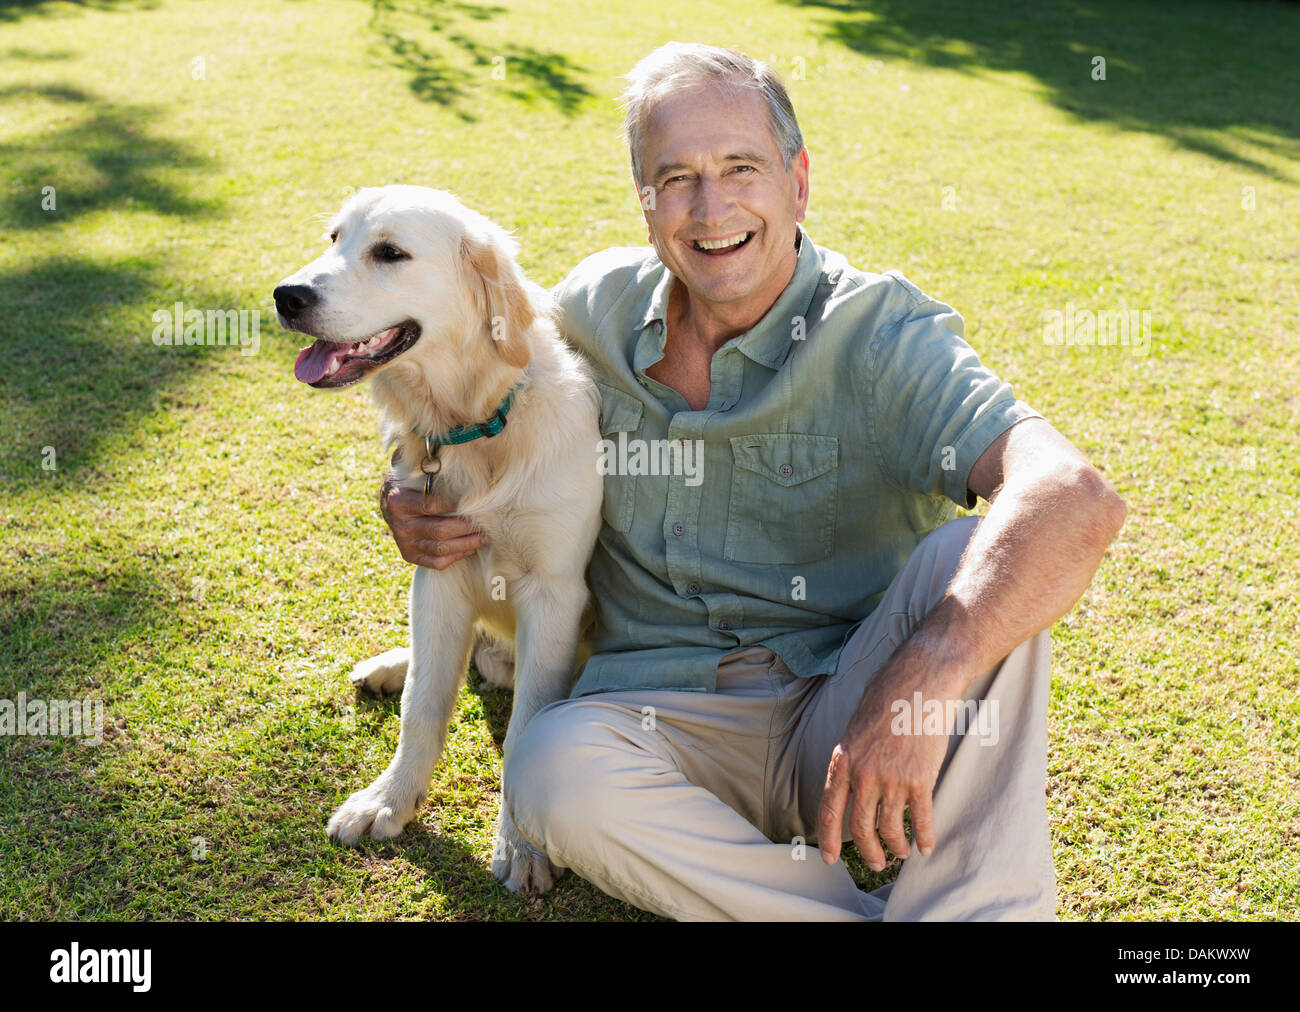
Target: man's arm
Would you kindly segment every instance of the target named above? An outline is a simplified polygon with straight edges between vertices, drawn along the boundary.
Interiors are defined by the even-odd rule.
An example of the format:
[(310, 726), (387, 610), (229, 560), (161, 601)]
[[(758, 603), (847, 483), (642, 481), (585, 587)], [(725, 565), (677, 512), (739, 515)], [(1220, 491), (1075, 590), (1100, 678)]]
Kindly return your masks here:
[(851, 800), (850, 828), (860, 851), (874, 871), (885, 867), (878, 834), (900, 858), (910, 855), (902, 819), (905, 806), (911, 808), (913, 836), (923, 856), (935, 847), (931, 800), (948, 743), (945, 735), (900, 736), (890, 733), (891, 703), (921, 691), (926, 698), (961, 700), (968, 686), (1018, 646), (1068, 612), (1089, 584), (1109, 544), (1123, 525), (1127, 508), (1118, 494), (1070, 442), (1041, 418), (1029, 418), (1014, 425), (991, 444), (973, 466), (967, 485), (991, 504), (971, 540), (945, 596), (871, 682), (831, 758), (820, 812), (819, 847), (826, 863), (838, 859), (843, 815)]

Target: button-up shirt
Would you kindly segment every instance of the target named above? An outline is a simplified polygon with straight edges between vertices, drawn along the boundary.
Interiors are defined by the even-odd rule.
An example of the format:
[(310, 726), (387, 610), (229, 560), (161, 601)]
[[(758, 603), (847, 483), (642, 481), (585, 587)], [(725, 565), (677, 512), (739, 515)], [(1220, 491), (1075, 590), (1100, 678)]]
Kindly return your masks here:
[(875, 274), (854, 269), (840, 254), (815, 246), (801, 228), (795, 275), (755, 327), (727, 341), (712, 355), (708, 404), (694, 411), (681, 394), (645, 373), (664, 356), (671, 275), (651, 248), (611, 248), (586, 259), (555, 290), (563, 333), (590, 364), (602, 396), (601, 441), (594, 453), (604, 476), (603, 524), (587, 574), (597, 608), (584, 637), (593, 653), (580, 671), (572, 696), (622, 689), (714, 690), (717, 664), (724, 655), (746, 645), (767, 645), (800, 677), (833, 673), (843, 646), (925, 535), (975, 502), (966, 485), (974, 462), (999, 435), (1021, 419), (1040, 416), (982, 364), (964, 337), (963, 319), (952, 307), (928, 297), (896, 271)]

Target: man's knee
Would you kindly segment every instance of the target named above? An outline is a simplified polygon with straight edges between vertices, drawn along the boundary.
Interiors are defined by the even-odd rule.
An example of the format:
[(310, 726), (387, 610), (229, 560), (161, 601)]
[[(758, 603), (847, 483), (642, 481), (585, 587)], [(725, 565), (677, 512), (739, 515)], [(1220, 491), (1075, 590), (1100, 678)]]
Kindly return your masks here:
[(908, 573), (904, 581), (916, 591), (921, 591), (921, 608), (927, 612), (943, 597), (952, 581), (961, 560), (981, 518), (974, 516), (965, 516), (948, 521), (926, 535), (913, 551), (903, 570)]
[(531, 843), (546, 850), (562, 846), (565, 840), (582, 837), (599, 818), (599, 778), (608, 764), (593, 758), (600, 725), (593, 722), (594, 708), (579, 701), (567, 700), (547, 707), (534, 716), (514, 745), (503, 776), (504, 798), (517, 828)]
[(954, 572), (982, 518), (978, 516), (963, 516), (949, 521), (930, 532), (917, 547), (916, 553), (925, 553), (933, 557), (935, 568), (947, 570), (950, 574)]

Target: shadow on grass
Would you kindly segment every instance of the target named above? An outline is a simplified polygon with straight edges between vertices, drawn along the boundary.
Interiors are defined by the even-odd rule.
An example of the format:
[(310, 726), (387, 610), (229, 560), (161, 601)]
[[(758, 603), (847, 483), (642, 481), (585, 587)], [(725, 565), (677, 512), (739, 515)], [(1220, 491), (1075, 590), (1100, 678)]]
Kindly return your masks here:
[[(1294, 41), (1300, 33), (1300, 6), (1257, 2), (1160, 4), (1151, 0), (1069, 0), (1028, 5), (1008, 5), (997, 0), (975, 0), (955, 5), (946, 0), (783, 0), (789, 4), (821, 10), (815, 24), (831, 40), (865, 56), (882, 59), (905, 59), (971, 74), (1006, 70), (1030, 75), (1044, 87), (1047, 100), (1084, 121), (1109, 123), (1123, 129), (1161, 134), (1183, 147), (1276, 179), (1292, 178), (1248, 154), (1234, 150), (1212, 135), (1216, 130), (1234, 134), (1242, 146), (1300, 159), (1300, 115), (1295, 98), (1300, 92), (1300, 66)], [(1093, 80), (1094, 57), (1105, 57), (1105, 80)]]
[(128, 12), (154, 9), (158, 6), (156, 0), (58, 0), (0, 0), (0, 22), (16, 22), (27, 16), (48, 16), (59, 13), (58, 8), (69, 6), (81, 7), (88, 10)]
[[(163, 252), (129, 251), (115, 254), (54, 253), (39, 260), (16, 258), (0, 272), (0, 337), (6, 365), (0, 372), (0, 414), (7, 420), (7, 438), (0, 443), (0, 473), (11, 487), (29, 483), (58, 484), (103, 478), (95, 468), (105, 437), (132, 427), (146, 413), (157, 409), (160, 392), (186, 382), (216, 348), (206, 346), (160, 347), (152, 343), (154, 309), (170, 309), (179, 293), (165, 274)], [(53, 129), (35, 128), (0, 144), (0, 160), (9, 184), (0, 198), (0, 218), (8, 230), (44, 231), (49, 250), (58, 250), (65, 223), (103, 212), (216, 217), (222, 205), (192, 196), (186, 188), (197, 173), (212, 168), (212, 160), (179, 141), (159, 136), (150, 126), (153, 108), (107, 102), (77, 84), (14, 85), (0, 90), (0, 112), (42, 102), (62, 113)], [(187, 295), (187, 301), (215, 309), (218, 297)], [(54, 447), (55, 470), (43, 469), (45, 447)]]
[[(109, 855), (121, 846), (121, 812), (129, 797), (105, 784), (103, 770), (122, 754), (124, 697), (133, 691), (134, 681), (118, 678), (121, 653), (129, 642), (146, 651), (157, 649), (166, 637), (178, 635), (166, 582), (132, 559), (69, 558), (65, 546), (53, 544), (51, 556), (33, 561), (19, 553), (5, 552), (6, 563), (17, 560), (17, 568), (0, 576), (0, 697), (17, 703), (23, 692), (29, 706), (35, 700), (100, 700), (100, 727), (87, 711), (80, 736), (61, 736), (53, 723), (46, 736), (6, 735), (0, 738), (0, 832), (12, 876), (0, 893), (0, 915), (3, 919), (82, 918), (85, 914), (70, 897), (90, 879), (122, 882)], [(23, 898), (21, 907), (8, 907), (16, 891)]]
[(513, 43), (500, 45), (481, 43), (464, 32), (468, 22), (484, 22), (507, 12), (502, 6), (444, 0), (372, 0), (370, 27), (377, 36), (388, 62), (408, 75), (410, 88), (418, 98), (444, 106), (466, 122), (474, 122), (473, 99), (486, 88), (500, 88), (504, 94), (529, 105), (548, 104), (566, 115), (573, 115), (593, 93), (579, 78), (586, 70), (562, 54)]
[(0, 577), (0, 697), (12, 699), (17, 690), (25, 690), (29, 696), (81, 697), (94, 687), (93, 672), (116, 654), (124, 641), (158, 635), (163, 629), (180, 621), (168, 618), (168, 602), (173, 598), (166, 581), (153, 575), (135, 560), (97, 557), (69, 558), (61, 544), (45, 545), (51, 553), (33, 565), (18, 557), (18, 567)]
[[(75, 115), (59, 122), (53, 129), (38, 129), (0, 144), (0, 159), (10, 180), (10, 192), (0, 199), (0, 217), (8, 228), (42, 229), (100, 210), (151, 211), (162, 214), (194, 215), (216, 211), (214, 204), (193, 198), (171, 177), (208, 168), (211, 161), (180, 141), (154, 135), (147, 125), (157, 112), (149, 107), (110, 103), (74, 84), (16, 85), (0, 89), (0, 108), (43, 100), (57, 106), (67, 105)], [(52, 188), (54, 206), (49, 208), (47, 187)]]
[[(152, 308), (170, 309), (173, 300), (162, 291), (155, 261), (142, 258), (112, 262), (79, 257), (62, 257), (0, 273), (0, 318), (5, 320), (2, 344), (6, 367), (0, 371), (0, 413), (7, 421), (6, 438), (0, 442), (0, 475), (10, 492), (35, 485), (59, 488), (91, 483), (103, 490), (115, 477), (101, 450), (107, 439), (134, 430), (143, 417), (166, 407), (216, 353), (239, 354), (229, 347), (159, 347), (152, 342)], [(213, 307), (223, 300), (198, 295), (185, 301)]]

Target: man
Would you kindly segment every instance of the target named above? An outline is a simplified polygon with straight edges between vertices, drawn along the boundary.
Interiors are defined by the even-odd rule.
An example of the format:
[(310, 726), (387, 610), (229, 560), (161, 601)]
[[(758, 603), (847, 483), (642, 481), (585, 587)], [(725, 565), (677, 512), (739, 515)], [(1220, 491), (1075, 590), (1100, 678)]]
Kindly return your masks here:
[[(605, 478), (604, 526), (588, 573), (598, 609), (591, 650), (570, 698), (541, 710), (518, 741), (503, 789), (519, 829), (555, 860), (629, 903), (677, 919), (1054, 918), (1054, 880), (1044, 800), (1050, 627), (1080, 596), (1125, 517), (1124, 502), (1074, 447), (985, 368), (962, 338), (962, 318), (895, 273), (865, 274), (813, 243), (801, 228), (809, 195), (809, 159), (786, 91), (765, 65), (714, 47), (668, 44), (628, 74), (625, 134), (653, 249), (610, 249), (586, 260), (556, 290), (567, 338), (589, 358), (601, 388), (603, 435), (633, 448), (671, 439), (702, 453), (702, 474), (616, 471)], [(388, 495), (384, 511), (407, 561), (442, 569), (483, 544), (463, 519), (420, 515), (419, 496)], [(870, 894), (858, 890), (837, 856), (849, 838), (874, 870), (885, 867), (884, 845), (905, 861), (896, 881)], [(978, 495), (992, 503), (985, 518), (952, 518)]]

